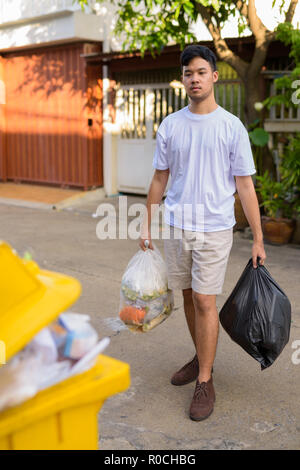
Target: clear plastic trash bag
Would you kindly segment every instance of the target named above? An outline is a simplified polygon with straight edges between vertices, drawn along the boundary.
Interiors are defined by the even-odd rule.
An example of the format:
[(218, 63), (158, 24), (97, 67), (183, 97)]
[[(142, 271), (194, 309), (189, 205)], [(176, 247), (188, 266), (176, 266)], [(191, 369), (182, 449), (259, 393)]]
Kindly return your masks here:
[(121, 285), (120, 300), (119, 317), (131, 331), (147, 332), (158, 325), (170, 315), (173, 309), (174, 301), (172, 290), (168, 289), (167, 272), (165, 263), (158, 249), (154, 245), (154, 250), (148, 249), (146, 251), (140, 250), (134, 255), (128, 264), (122, 279)]
[(253, 267), (252, 259), (250, 259), (232, 292), (222, 308), (219, 315), (221, 324), (232, 340), (238, 344), (249, 354), (261, 364), (261, 370), (265, 369), (273, 364), (289, 340), (291, 320), (291, 305), (288, 298), (264, 266), (258, 264), (257, 268)]

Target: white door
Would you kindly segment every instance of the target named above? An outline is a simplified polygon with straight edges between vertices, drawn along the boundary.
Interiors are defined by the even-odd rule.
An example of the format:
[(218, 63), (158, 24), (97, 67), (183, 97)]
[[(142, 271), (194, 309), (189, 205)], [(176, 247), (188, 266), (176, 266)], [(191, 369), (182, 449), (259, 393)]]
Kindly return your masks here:
[[(184, 90), (177, 90), (169, 86), (169, 84), (157, 84), (153, 85), (134, 85), (122, 86), (118, 91), (116, 104), (117, 112), (117, 120), (120, 124), (120, 133), (118, 137), (117, 159), (118, 163), (118, 191), (125, 192), (147, 195), (148, 191), (154, 171), (152, 165), (156, 142), (155, 136), (159, 124), (166, 115), (179, 109), (185, 105), (185, 97)], [(170, 177), (168, 184), (166, 192), (170, 185)]]

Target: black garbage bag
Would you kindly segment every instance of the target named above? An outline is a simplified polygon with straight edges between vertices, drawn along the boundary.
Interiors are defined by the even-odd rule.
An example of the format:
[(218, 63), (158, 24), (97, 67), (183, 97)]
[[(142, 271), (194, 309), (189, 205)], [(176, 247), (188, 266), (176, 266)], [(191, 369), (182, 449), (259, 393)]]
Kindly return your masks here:
[(233, 341), (240, 345), (243, 349), (261, 364), (261, 370), (271, 366), (277, 357), (278, 357), (289, 340), (291, 319), (291, 305), (288, 298), (264, 266), (258, 264), (257, 268), (253, 267), (252, 259), (250, 259), (236, 285), (229, 297), (223, 306), (219, 314), (220, 322)]

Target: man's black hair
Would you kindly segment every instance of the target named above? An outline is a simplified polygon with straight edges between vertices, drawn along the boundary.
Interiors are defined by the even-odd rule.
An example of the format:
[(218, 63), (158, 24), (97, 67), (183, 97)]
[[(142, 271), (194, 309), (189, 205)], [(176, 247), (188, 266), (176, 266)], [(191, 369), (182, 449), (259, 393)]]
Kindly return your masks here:
[(217, 71), (216, 60), (217, 60), (215, 55), (208, 47), (199, 45), (187, 45), (181, 54), (180, 59), (181, 70), (183, 70), (183, 66), (187, 66), (193, 58), (198, 57), (200, 57), (206, 60), (210, 64), (213, 71)]

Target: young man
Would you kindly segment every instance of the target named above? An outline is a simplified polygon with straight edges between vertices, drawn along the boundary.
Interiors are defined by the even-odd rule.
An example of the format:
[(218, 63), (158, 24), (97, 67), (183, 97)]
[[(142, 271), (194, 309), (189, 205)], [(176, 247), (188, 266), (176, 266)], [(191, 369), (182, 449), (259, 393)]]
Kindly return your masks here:
[[(266, 257), (263, 242), (258, 201), (251, 176), (255, 170), (248, 134), (241, 121), (216, 103), (214, 95), (214, 84), (218, 79), (215, 55), (208, 48), (198, 45), (186, 46), (181, 56), (182, 81), (189, 99), (188, 106), (166, 117), (157, 131), (157, 144), (153, 164), (155, 171), (147, 198), (148, 222), (146, 232), (141, 233), (140, 248), (145, 249), (144, 240), (148, 239), (152, 250), (150, 227), (151, 223), (151, 206), (161, 202), (170, 173), (172, 182), (165, 201), (165, 222), (170, 225), (170, 239), (165, 240), (164, 244), (168, 275), (169, 288), (182, 290), (186, 320), (196, 351), (195, 357), (171, 377), (171, 384), (183, 385), (196, 380), (196, 386), (190, 409), (190, 418), (199, 421), (208, 417), (213, 411), (215, 396), (212, 375), (218, 337), (219, 321), (216, 305), (216, 295), (221, 293), (233, 238), (234, 214), (234, 194), (237, 190), (254, 237), (252, 249), (253, 266), (257, 268), (257, 256), (262, 265)], [(177, 210), (188, 204), (191, 209), (186, 214)], [(203, 217), (197, 217), (197, 208), (202, 208)]]

